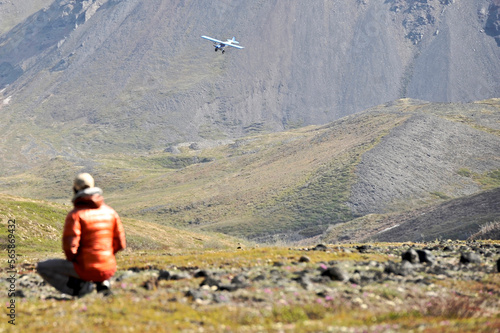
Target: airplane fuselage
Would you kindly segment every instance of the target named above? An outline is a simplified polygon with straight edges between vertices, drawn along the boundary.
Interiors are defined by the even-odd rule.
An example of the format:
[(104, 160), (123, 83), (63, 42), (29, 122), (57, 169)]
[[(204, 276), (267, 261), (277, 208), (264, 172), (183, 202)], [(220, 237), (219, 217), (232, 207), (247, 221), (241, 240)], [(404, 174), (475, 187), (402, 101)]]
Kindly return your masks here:
[(215, 48), (215, 52), (216, 51), (220, 49), (224, 50), (223, 49), (227, 46), (226, 45), (218, 43), (216, 43), (214, 44)]
[(218, 43), (214, 43), (215, 51), (216, 53), (219, 50), (221, 50), (222, 53), (225, 53), (225, 49), (227, 45), (226, 44)]
[(227, 41), (225, 42), (211, 37), (205, 36), (200, 36), (203, 38), (212, 41), (216, 52), (220, 49), (223, 54), (225, 51), (226, 46), (230, 46), (239, 49), (243, 49), (244, 47), (235, 44), (239, 44), (239, 42), (237, 42), (234, 36), (232, 39), (227, 39)]

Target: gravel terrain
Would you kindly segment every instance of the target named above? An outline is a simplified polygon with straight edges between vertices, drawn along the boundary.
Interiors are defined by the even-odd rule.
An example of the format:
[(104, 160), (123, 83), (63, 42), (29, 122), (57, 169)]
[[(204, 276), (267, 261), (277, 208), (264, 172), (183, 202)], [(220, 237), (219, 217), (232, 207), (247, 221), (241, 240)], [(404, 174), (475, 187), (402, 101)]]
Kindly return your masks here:
[[(394, 318), (404, 318), (405, 314), (417, 312), (430, 319), (428, 323), (413, 327), (425, 332), (426, 326), (439, 327), (444, 331), (453, 330), (453, 319), (489, 320), (485, 332), (494, 332), (499, 329), (500, 297), (499, 271), (500, 244), (488, 242), (469, 242), (443, 241), (443, 242), (392, 244), (376, 243), (357, 246), (319, 245), (305, 248), (291, 248), (278, 260), (263, 258), (243, 265), (234, 260), (233, 264), (196, 266), (154, 266), (148, 265), (131, 267), (118, 271), (113, 279), (111, 300), (129, 296), (133, 299), (149, 299), (149, 304), (143, 309), (166, 303), (180, 303), (202, 311), (228, 305), (258, 312), (275, 307), (316, 303), (333, 312), (343, 311), (348, 315), (357, 312), (367, 312)], [(42, 282), (27, 264), (19, 278), (17, 295), (18, 299), (52, 301), (73, 299), (56, 292)], [(355, 325), (345, 328), (350, 332), (379, 332), (383, 326), (394, 332), (404, 332), (409, 328), (393, 320), (376, 324)], [(80, 308), (86, 301), (90, 304), (102, 296), (94, 293), (83, 297), (77, 304)], [(256, 249), (243, 249), (234, 254), (235, 259), (249, 251), (267, 251)], [(329, 260), (315, 261), (316, 253), (321, 253)], [(256, 332), (260, 329), (246, 323), (246, 331)], [(328, 330), (334, 332), (344, 332), (341, 327), (330, 326)], [(207, 331), (217, 331), (216, 327), (204, 326)], [(287, 332), (292, 332), (296, 323), (292, 322)], [(23, 318), (35, 318), (38, 314), (30, 314)], [(442, 322), (432, 324), (432, 317)], [(6, 278), (2, 278), (2, 284), (7, 284)]]

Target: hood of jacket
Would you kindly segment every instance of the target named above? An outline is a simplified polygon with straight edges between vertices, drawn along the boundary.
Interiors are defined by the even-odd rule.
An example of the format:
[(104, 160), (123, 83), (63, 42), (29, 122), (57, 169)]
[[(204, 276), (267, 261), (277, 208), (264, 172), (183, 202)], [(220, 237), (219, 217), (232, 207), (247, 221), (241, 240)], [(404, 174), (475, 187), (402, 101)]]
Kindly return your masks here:
[(75, 194), (72, 200), (75, 207), (79, 207), (98, 208), (103, 204), (104, 200), (102, 195), (103, 191), (97, 187), (87, 188), (80, 191)]

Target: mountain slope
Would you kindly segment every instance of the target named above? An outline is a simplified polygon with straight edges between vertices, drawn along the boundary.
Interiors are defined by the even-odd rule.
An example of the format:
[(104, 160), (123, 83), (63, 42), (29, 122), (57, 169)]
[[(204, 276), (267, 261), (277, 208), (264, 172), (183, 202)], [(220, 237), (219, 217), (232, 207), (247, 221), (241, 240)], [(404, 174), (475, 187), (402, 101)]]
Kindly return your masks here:
[[(215, 231), (259, 241), (298, 240), (318, 236), (338, 225), (348, 229), (346, 223), (379, 220), (378, 215), (404, 213), (499, 187), (500, 151), (500, 101), (495, 99), (472, 103), (433, 103), (403, 98), (322, 126), (312, 126), (276, 133), (255, 135), (232, 141), (204, 141), (173, 145), (167, 151), (136, 155), (110, 154), (97, 159), (91, 164), (75, 164), (60, 156), (30, 171), (0, 178), (0, 186), (10, 193), (31, 197), (42, 197), (67, 203), (72, 177), (81, 170), (95, 175), (98, 186), (103, 187), (108, 201), (124, 216), (187, 229)], [(473, 222), (479, 225), (494, 221), (481, 218)], [(372, 230), (394, 226), (381, 223)]]
[(484, 192), (468, 197), (457, 199), (432, 207), (424, 208), (413, 212), (412, 217), (393, 216), (391, 220), (398, 223), (398, 225), (393, 224), (390, 230), (376, 234), (368, 239), (373, 240), (383, 241), (414, 240), (431, 241), (439, 238), (444, 239), (466, 239), (476, 232), (480, 230), (480, 226), (485, 225), (489, 222), (500, 221), (500, 187), (496, 189)]
[[(70, 206), (65, 206), (51, 202), (0, 194), (0, 228), (2, 232), (0, 236), (0, 249), (6, 250), (10, 239), (9, 234), (13, 235), (18, 253), (26, 254), (36, 252), (39, 257), (43, 253), (62, 252), (61, 245), (61, 236), (65, 218)], [(218, 234), (188, 232), (148, 222), (129, 219), (124, 219), (123, 223), (127, 239), (127, 251), (132, 250), (136, 251), (147, 250), (163, 250), (172, 253), (186, 253), (194, 249), (209, 249), (236, 248), (239, 240)], [(15, 229), (8, 228), (9, 220), (14, 220)], [(6, 232), (13, 229), (13, 233)]]
[(394, 129), (375, 147), (364, 155), (361, 162), (356, 169), (358, 180), (352, 189), (351, 200), (355, 214), (381, 213), (404, 207), (407, 198), (415, 199), (428, 197), (430, 193), (441, 193), (447, 197), (454, 198), (477, 193), (481, 187), (470, 175), (475, 174), (483, 174), (492, 170), (498, 169), (500, 152), (499, 129), (499, 109), (483, 103), (468, 104), (467, 106), (446, 104), (406, 104), (404, 100), (400, 106), (388, 106), (385, 112), (399, 110), (407, 108), (414, 111), (405, 123)]
[[(499, 207), (500, 197), (500, 188), (483, 191), (476, 194), (455, 199), (448, 199), (441, 203), (437, 201), (416, 209), (386, 214), (369, 214), (348, 222), (331, 226), (321, 235), (307, 240), (307, 242), (344, 243), (381, 241), (385, 242), (402, 241), (433, 241), (439, 239), (459, 239), (464, 240), (479, 232), (483, 229), (493, 225), (500, 220), (500, 211)], [(497, 174), (497, 183), (500, 180)], [(489, 236), (494, 236), (493, 231)], [(485, 238), (489, 239), (499, 239), (497, 238)]]
[[(258, 2), (242, 1), (203, 3), (198, 1), (160, 0), (96, 1), (66, 0), (54, 2), (0, 36), (0, 106), (3, 117), (0, 129), (4, 134), (0, 146), (3, 172), (29, 167), (49, 158), (61, 155), (74, 161), (91, 159), (97, 153), (144, 151), (164, 148), (173, 143), (205, 139), (232, 139), (255, 133), (282, 130), (310, 124), (324, 124), (396, 98), (404, 97), (443, 102), (462, 102), (499, 96), (500, 50), (493, 36), (497, 20), (495, 5), (486, 0), (460, 2), (433, 0), (391, 0), (331, 2), (320, 1)], [(200, 39), (201, 34), (224, 38), (235, 35), (246, 48), (242, 50), (232, 50), (223, 56), (215, 53), (209, 42)]]

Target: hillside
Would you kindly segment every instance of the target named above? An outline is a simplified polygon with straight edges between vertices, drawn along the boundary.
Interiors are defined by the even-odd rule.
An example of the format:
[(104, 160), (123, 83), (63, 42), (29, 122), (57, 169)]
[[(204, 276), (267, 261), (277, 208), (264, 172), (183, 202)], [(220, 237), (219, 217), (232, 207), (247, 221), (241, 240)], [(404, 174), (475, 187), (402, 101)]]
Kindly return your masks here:
[[(255, 135), (232, 141), (223, 140), (192, 142), (169, 146), (167, 151), (133, 155), (109, 154), (86, 164), (75, 164), (60, 156), (31, 171), (0, 178), (1, 189), (12, 194), (68, 202), (72, 179), (76, 172), (85, 171), (93, 173), (99, 186), (103, 187), (108, 201), (124, 216), (190, 230), (216, 231), (260, 242), (288, 242), (320, 237), (337, 226), (345, 228), (344, 240), (363, 240), (348, 225), (364, 225), (365, 237), (409, 220), (416, 209), (433, 209), (438, 213), (449, 200), (458, 205), (460, 199), (500, 187), (499, 171), (500, 167), (500, 100), (494, 99), (471, 103), (433, 103), (403, 98), (322, 126), (310, 126), (283, 132)], [(471, 209), (466, 220), (453, 215), (456, 209), (450, 209), (439, 219), (432, 220), (437, 229), (429, 236), (433, 239), (447, 236), (465, 239), (484, 224), (494, 222), (498, 217), (498, 207), (492, 205), (487, 219), (479, 210)], [(391, 215), (400, 216), (391, 224), (368, 224), (367, 221), (386, 221)], [(456, 234), (450, 234), (446, 224), (456, 220)], [(420, 240), (422, 231), (414, 234), (406, 233), (409, 239)], [(498, 197), (498, 191), (492, 191), (489, 197), (493, 203)]]
[[(498, 235), (494, 233), (495, 221), (500, 221), (500, 187), (491, 190), (487, 190), (470, 196), (446, 200), (442, 203), (429, 204), (417, 209), (394, 213), (384, 214), (369, 214), (348, 222), (331, 226), (324, 234), (308, 241), (332, 243), (369, 242), (378, 241), (394, 242), (403, 241), (432, 241), (440, 239), (469, 239), (477, 233), (478, 239), (498, 239)], [(485, 238), (479, 238), (483, 228), (493, 232), (486, 234), (483, 231)]]
[[(8, 243), (7, 225), (9, 220), (15, 220), (15, 244), (18, 253), (29, 258), (34, 255), (39, 258), (49, 254), (58, 253), (62, 256), (61, 239), (62, 231), (66, 215), (70, 209), (70, 205), (63, 205), (51, 202), (0, 194), (0, 250), (6, 250)], [(229, 248), (236, 248), (241, 241), (220, 234), (198, 233), (184, 231), (148, 222), (124, 218), (123, 223), (126, 234), (128, 247), (124, 253), (157, 250), (161, 250), (166, 253), (174, 254), (183, 253), (188, 253), (202, 249), (207, 250), (217, 250)]]
[[(3, 31), (0, 37), (0, 107), (2, 112), (0, 170), (4, 173), (29, 168), (56, 156), (63, 156), (75, 163), (92, 160), (96, 154), (140, 152), (163, 149), (173, 144), (189, 141), (234, 139), (253, 134), (286, 130), (308, 125), (320, 125), (389, 101), (405, 97), (438, 102), (466, 102), (499, 96), (500, 48), (497, 44), (498, 8), (496, 1), (385, 0), (330, 2), (320, 1), (249, 1), (213, 2), (166, 0), (69, 0), (53, 2), (30, 0), (19, 4), (4, 0), (0, 5), (0, 20)], [(246, 49), (229, 51), (224, 56), (214, 52), (210, 43), (200, 38), (201, 34), (222, 38), (236, 36)]]

